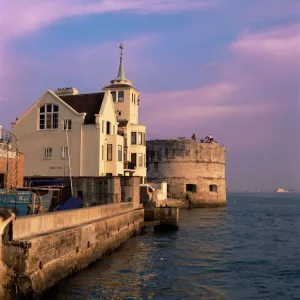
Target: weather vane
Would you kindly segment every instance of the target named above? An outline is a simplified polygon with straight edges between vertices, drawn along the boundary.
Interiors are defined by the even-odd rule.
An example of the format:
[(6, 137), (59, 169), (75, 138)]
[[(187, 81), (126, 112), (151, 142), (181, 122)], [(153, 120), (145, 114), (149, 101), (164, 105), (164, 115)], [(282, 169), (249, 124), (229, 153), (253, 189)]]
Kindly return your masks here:
[(119, 47), (121, 51), (120, 54), (121, 58), (123, 58), (123, 50), (124, 48), (122, 43), (121, 42)]

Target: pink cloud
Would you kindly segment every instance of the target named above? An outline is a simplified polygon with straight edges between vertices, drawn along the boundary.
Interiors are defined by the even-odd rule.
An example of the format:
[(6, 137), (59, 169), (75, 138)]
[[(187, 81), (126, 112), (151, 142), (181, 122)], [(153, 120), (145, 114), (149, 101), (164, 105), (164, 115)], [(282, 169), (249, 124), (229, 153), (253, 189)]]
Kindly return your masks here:
[[(15, 39), (31, 34), (60, 21), (66, 18), (94, 14), (101, 14), (109, 12), (130, 11), (137, 13), (170, 13), (185, 10), (206, 9), (214, 6), (219, 2), (212, 0), (153, 0), (149, 1), (131, 0), (62, 0), (58, 1), (46, 0), (26, 0), (22, 1), (16, 0), (0, 0), (0, 28), (2, 28), (0, 36), (0, 42), (1, 46), (0, 53), (0, 77), (1, 81), (0, 86), (1, 97), (8, 98), (3, 94), (3, 90), (7, 90), (9, 85), (16, 84), (16, 75), (20, 73), (21, 65), (16, 62), (20, 60), (13, 55), (13, 51), (10, 47), (10, 42)], [(32, 64), (39, 64), (40, 62), (33, 61)], [(135, 48), (130, 49), (130, 42), (128, 49), (129, 51)], [(107, 44), (104, 48), (109, 46)]]
[(300, 46), (300, 22), (299, 24), (287, 27), (279, 28), (257, 33), (253, 33), (249, 31), (244, 31), (238, 40), (231, 44), (231, 49), (236, 55), (256, 56), (263, 57), (268, 60), (272, 59), (284, 61), (289, 60), (296, 60), (299, 58)]
[[(275, 1), (271, 0), (271, 1), (265, 0), (267, 1), (263, 1), (255, 2), (255, 9), (246, 9), (240, 16), (244, 19), (251, 22), (264, 20), (265, 21), (283, 20), (300, 15), (300, 2), (297, 0), (279, 1)], [(249, 1), (249, 6), (252, 3)]]
[[(261, 149), (266, 149), (272, 146), (276, 147), (283, 136), (294, 137), (298, 135), (299, 126), (295, 126), (297, 110), (299, 115), (299, 91), (297, 81), (299, 77), (298, 59), (299, 47), (299, 35), (297, 35), (296, 25), (257, 32), (244, 31), (229, 47), (230, 57), (226, 62), (212, 63), (204, 67), (212, 68), (215, 82), (209, 85), (186, 90), (176, 90), (160, 93), (151, 93), (142, 95), (141, 110), (143, 122), (147, 124), (150, 137), (170, 137), (184, 136), (188, 132), (196, 131), (202, 136), (211, 131), (217, 135), (217, 139), (226, 140), (226, 144), (238, 151)], [(159, 104), (159, 109), (155, 110), (155, 119), (152, 108)]]
[(138, 13), (169, 13), (186, 10), (205, 9), (210, 8), (217, 5), (218, 1), (212, 0), (153, 0), (149, 1), (133, 0), (62, 0), (58, 1), (46, 0), (41, 1), (39, 0), (24, 1), (12, 0), (8, 1), (4, 0), (0, 0), (0, 28), (7, 28), (1, 34), (1, 40), (6, 41), (28, 33), (37, 31), (65, 18), (83, 15), (98, 14), (110, 12), (127, 11), (132, 11)]

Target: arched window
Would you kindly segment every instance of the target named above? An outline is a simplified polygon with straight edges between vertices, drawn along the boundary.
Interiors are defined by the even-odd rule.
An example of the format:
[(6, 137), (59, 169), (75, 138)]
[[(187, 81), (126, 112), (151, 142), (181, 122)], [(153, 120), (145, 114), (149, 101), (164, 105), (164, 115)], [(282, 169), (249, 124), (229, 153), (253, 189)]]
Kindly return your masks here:
[(45, 105), (40, 107), (40, 110), (39, 115), (40, 113), (39, 129), (57, 129), (58, 127), (58, 111), (59, 109), (57, 105), (51, 104), (47, 104)]

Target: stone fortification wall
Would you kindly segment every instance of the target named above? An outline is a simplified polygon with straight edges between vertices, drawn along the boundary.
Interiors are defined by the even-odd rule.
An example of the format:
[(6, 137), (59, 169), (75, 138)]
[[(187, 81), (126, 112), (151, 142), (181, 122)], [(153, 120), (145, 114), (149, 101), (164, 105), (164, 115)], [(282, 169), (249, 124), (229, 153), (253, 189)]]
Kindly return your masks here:
[[(140, 231), (141, 224), (144, 220), (144, 210), (139, 208), (134, 209), (134, 203), (120, 203), (63, 212), (21, 218), (17, 218), (9, 227), (13, 234), (2, 238), (0, 242), (2, 251), (1, 263), (4, 270), (0, 279), (0, 299), (8, 299), (27, 299), (33, 299), (33, 294), (39, 294), (52, 286), (58, 281), (87, 266), (106, 253), (113, 250), (130, 237)], [(23, 233), (21, 227), (25, 227)], [(67, 220), (71, 221), (67, 225)]]
[(157, 140), (147, 141), (147, 179), (151, 181), (161, 181), (166, 180), (168, 184), (168, 197), (178, 199), (189, 199), (191, 205), (196, 207), (217, 206), (222, 206), (226, 204), (225, 158), (225, 147), (217, 143), (198, 143), (194, 140), (176, 139), (174, 140)]

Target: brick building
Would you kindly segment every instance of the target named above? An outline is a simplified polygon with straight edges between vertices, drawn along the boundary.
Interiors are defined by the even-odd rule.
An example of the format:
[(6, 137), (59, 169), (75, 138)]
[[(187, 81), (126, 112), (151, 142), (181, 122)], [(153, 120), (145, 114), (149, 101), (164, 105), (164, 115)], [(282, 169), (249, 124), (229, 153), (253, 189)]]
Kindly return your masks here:
[(0, 148), (0, 189), (3, 189), (7, 187), (10, 188), (20, 187), (23, 186), (24, 168), (24, 154), (19, 152), (17, 156), (15, 151), (6, 150), (5, 148)]

